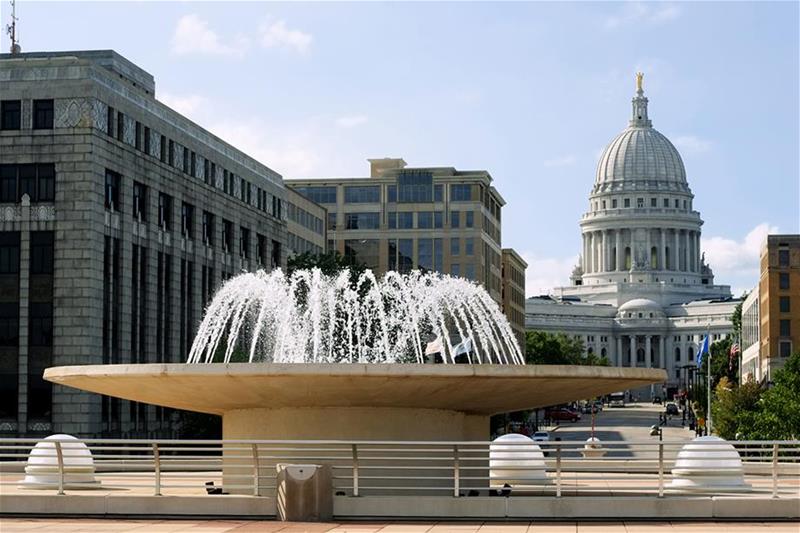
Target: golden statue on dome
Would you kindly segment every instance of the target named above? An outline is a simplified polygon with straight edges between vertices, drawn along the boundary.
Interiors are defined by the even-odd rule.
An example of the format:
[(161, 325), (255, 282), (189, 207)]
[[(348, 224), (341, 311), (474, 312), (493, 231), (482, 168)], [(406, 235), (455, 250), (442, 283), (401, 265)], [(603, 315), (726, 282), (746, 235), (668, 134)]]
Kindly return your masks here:
[(636, 75), (636, 83), (638, 93), (643, 91), (643, 77), (645, 75), (641, 72), (637, 72)]

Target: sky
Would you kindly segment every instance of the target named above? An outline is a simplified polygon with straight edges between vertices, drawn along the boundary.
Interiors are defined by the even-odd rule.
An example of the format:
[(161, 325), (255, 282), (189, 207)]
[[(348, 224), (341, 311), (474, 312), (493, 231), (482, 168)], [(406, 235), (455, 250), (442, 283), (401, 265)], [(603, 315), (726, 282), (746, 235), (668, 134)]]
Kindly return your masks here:
[[(19, 35), (23, 51), (113, 49), (156, 76), (156, 97), (288, 178), (368, 175), (367, 158), (402, 157), (412, 166), (441, 166), (488, 170), (507, 204), (503, 211), (502, 246), (515, 248), (528, 262), (527, 295), (546, 294), (552, 287), (566, 284), (581, 247), (579, 219), (587, 207), (598, 158), (606, 144), (627, 125), (636, 71), (642, 70), (652, 125), (672, 140), (683, 157), (696, 208), (705, 221), (701, 244), (720, 284), (730, 285), (737, 296), (757, 283), (759, 247), (767, 233), (798, 233), (800, 224), (800, 14), (797, 2), (630, 2), (434, 3), (34, 2), (18, 0)], [(2, 24), (9, 23), (8, 0), (2, 0)]]

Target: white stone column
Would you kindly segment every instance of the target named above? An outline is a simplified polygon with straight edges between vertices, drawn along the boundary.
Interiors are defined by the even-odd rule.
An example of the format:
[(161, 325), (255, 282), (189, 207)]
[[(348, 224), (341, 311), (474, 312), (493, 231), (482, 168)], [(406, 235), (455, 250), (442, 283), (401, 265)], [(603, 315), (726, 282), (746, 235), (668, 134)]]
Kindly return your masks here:
[(593, 265), (592, 262), (593, 257), (592, 250), (592, 235), (591, 231), (586, 233), (587, 249), (587, 265), (586, 272), (591, 274)]
[(646, 263), (648, 268), (650, 268), (652, 264), (652, 258), (651, 251), (652, 247), (651, 238), (651, 228), (645, 228), (646, 234)]
[[(668, 366), (666, 361), (666, 349), (665, 336), (663, 335), (659, 335), (659, 368), (665, 368)], [(670, 379), (670, 377), (667, 378)]]
[(618, 335), (616, 339), (616, 366), (622, 366), (623, 362), (622, 349), (622, 335)]
[(674, 243), (673, 258), (674, 258), (672, 271), (680, 271), (679, 252), (679, 231), (677, 228), (673, 230), (674, 232)]
[(660, 235), (661, 239), (660, 248), (660, 259), (659, 270), (666, 271), (666, 231), (664, 228), (660, 228)]
[(621, 230), (616, 228), (615, 233), (615, 258), (614, 256), (615, 261), (614, 270), (619, 271), (621, 270), (619, 256), (620, 258), (621, 236)]
[(701, 269), (701, 264), (700, 257), (701, 259), (700, 236), (700, 232), (696, 230), (695, 235), (695, 248), (696, 252), (695, 257), (695, 271), (700, 273)]
[(651, 335), (647, 335), (645, 341), (645, 364), (647, 368), (653, 368), (653, 360), (651, 351), (652, 347)]
[(631, 367), (635, 367), (637, 362), (636, 347), (636, 335), (630, 335), (630, 359), (629, 364)]
[(609, 270), (608, 265), (608, 244), (609, 240), (607, 237), (608, 230), (601, 230), (602, 246), (602, 252), (601, 271), (606, 272)]
[(685, 269), (686, 273), (691, 271), (690, 255), (690, 238), (688, 229), (684, 234), (684, 239)]

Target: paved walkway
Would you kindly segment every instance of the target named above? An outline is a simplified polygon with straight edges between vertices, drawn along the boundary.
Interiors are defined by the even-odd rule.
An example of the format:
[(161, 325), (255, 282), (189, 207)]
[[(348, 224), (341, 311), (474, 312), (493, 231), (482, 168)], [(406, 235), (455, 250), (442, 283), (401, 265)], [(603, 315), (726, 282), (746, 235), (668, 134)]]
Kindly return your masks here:
[(289, 523), (270, 521), (169, 520), (125, 520), (115, 519), (101, 520), (79, 519), (14, 519), (0, 518), (0, 531), (4, 533), (43, 532), (54, 533), (178, 533), (379, 533), (582, 533), (586, 532), (601, 533), (745, 533), (753, 531), (764, 531), (770, 533), (798, 533), (800, 526), (798, 522), (568, 522), (549, 523), (545, 522), (416, 522), (298, 523)]

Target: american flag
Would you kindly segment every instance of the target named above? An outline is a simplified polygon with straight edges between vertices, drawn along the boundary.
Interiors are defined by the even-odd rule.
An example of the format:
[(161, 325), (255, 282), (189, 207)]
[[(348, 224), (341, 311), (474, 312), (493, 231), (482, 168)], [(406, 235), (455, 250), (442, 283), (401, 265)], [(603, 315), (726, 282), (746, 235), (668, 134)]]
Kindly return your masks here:
[(740, 352), (740, 347), (738, 343), (733, 343), (730, 349), (729, 356), (729, 371), (731, 372), (733, 371), (734, 359)]

